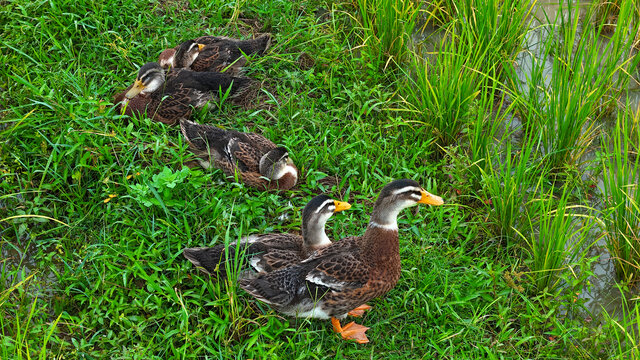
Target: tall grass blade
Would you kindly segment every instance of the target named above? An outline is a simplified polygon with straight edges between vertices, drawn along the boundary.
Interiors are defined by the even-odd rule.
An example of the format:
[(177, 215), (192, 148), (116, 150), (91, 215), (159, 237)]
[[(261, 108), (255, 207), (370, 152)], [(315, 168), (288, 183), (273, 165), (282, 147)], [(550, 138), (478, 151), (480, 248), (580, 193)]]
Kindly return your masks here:
[(420, 3), (414, 0), (355, 0), (359, 14), (359, 20), (362, 31), (361, 41), (363, 48), (371, 58), (387, 67), (391, 64), (402, 64), (409, 52), (411, 39), (419, 13)]
[(481, 168), (484, 196), (481, 197), (490, 201), (483, 202), (489, 211), (487, 219), (492, 226), (494, 235), (504, 239), (508, 243), (516, 239), (518, 233), (523, 232), (523, 211), (525, 203), (529, 200), (529, 194), (539, 183), (534, 179), (539, 179), (545, 172), (545, 168), (542, 163), (537, 161), (533, 152), (536, 142), (530, 139), (523, 144), (523, 148), (519, 151), (513, 151), (511, 144), (508, 140), (503, 154), (498, 147), (486, 158), (486, 170)]
[(561, 272), (569, 272), (575, 261), (579, 261), (585, 258), (587, 251), (594, 243), (587, 243), (591, 238), (589, 232), (595, 223), (591, 216), (581, 216), (569, 212), (570, 209), (578, 209), (579, 207), (569, 205), (568, 200), (571, 193), (570, 185), (565, 185), (559, 198), (555, 199), (553, 187), (545, 192), (540, 186), (541, 195), (538, 199), (532, 200), (527, 206), (527, 216), (530, 229), (529, 236), (524, 238), (532, 257), (530, 265), (531, 275), (539, 292), (544, 290), (552, 292), (562, 284)]
[(638, 185), (640, 178), (640, 156), (638, 151), (640, 144), (640, 111), (633, 112), (629, 110), (619, 113), (613, 134), (604, 140), (602, 146), (604, 154), (612, 152), (610, 159), (603, 159), (604, 191), (606, 208), (603, 218), (605, 224), (607, 245), (610, 252), (615, 260), (615, 267), (618, 278), (628, 282), (638, 282), (640, 274), (640, 189)]

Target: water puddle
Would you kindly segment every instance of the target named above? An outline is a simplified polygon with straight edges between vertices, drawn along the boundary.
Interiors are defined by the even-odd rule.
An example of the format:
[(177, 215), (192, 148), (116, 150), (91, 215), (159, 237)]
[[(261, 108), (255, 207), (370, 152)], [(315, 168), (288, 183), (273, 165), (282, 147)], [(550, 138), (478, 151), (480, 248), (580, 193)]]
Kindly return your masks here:
[[(559, 1), (537, 2), (533, 10), (531, 26), (524, 39), (523, 50), (516, 58), (516, 74), (518, 81), (517, 86), (523, 91), (528, 88), (529, 79), (535, 67), (542, 69), (543, 86), (550, 87), (553, 74), (553, 58), (545, 53), (545, 44), (549, 36), (557, 36), (561, 25), (553, 25), (570, 22), (569, 14), (566, 3), (562, 6)], [(593, 326), (599, 326), (604, 311), (613, 316), (620, 316), (624, 299), (616, 284), (614, 261), (608, 250), (600, 228), (594, 228), (587, 243), (596, 243), (591, 247), (588, 256), (593, 257), (598, 256), (598, 260), (594, 262), (592, 270), (594, 274), (589, 280), (579, 297), (586, 301), (585, 306), (588, 314), (573, 314), (573, 316), (580, 316)], [(602, 211), (605, 205), (602, 199), (604, 188), (601, 159), (597, 158), (597, 153), (600, 149), (600, 142), (596, 139), (582, 157), (579, 162), (578, 170), (581, 174), (583, 181), (589, 184), (591, 189), (587, 206)], [(428, 24), (418, 23), (412, 39), (421, 52), (422, 56), (428, 59), (433, 57), (438, 45), (443, 39), (442, 31)], [(498, 139), (507, 139), (518, 147), (522, 138), (522, 121), (515, 115), (507, 114), (505, 118), (506, 124), (498, 135)], [(626, 91), (627, 96), (618, 100), (619, 107), (628, 106), (633, 109), (640, 109), (640, 66), (635, 71)], [(615, 125), (615, 111), (608, 118), (599, 120), (600, 131), (609, 133)], [(574, 1), (572, 12), (578, 10), (583, 19), (591, 5), (591, 1), (581, 1), (578, 8)], [(606, 50), (607, 39), (600, 38), (597, 45), (602, 54)]]
[[(592, 268), (594, 274), (588, 281), (579, 297), (585, 300), (585, 308), (589, 314), (573, 314), (582, 317), (593, 326), (599, 326), (605, 312), (614, 317), (620, 317), (624, 299), (616, 284), (614, 261), (607, 248), (605, 240), (602, 236), (603, 229), (597, 228), (590, 233), (590, 237), (587, 241), (591, 243), (599, 239), (589, 250), (588, 257), (598, 257)], [(538, 2), (534, 12), (535, 16), (532, 22), (532, 27), (525, 39), (525, 50), (518, 57), (518, 78), (521, 86), (527, 86), (527, 75), (532, 71), (534, 63), (543, 64), (543, 75), (546, 87), (551, 82), (553, 62), (551, 58), (544, 56), (544, 44), (549, 36), (553, 36), (553, 25), (548, 24), (555, 19), (568, 21), (567, 9), (561, 9), (557, 2), (553, 3), (544, 3)], [(593, 190), (595, 194), (588, 205), (592, 208), (602, 211), (605, 205), (601, 199), (604, 193), (604, 184), (602, 172), (597, 170), (602, 166), (596, 155), (600, 148), (598, 141), (594, 141), (591, 147), (582, 157), (580, 161), (579, 170), (582, 174), (582, 180), (593, 183)], [(632, 79), (627, 89), (628, 93), (627, 104), (636, 109), (640, 103), (640, 95), (638, 91), (638, 82)], [(600, 121), (601, 131), (610, 132), (615, 121), (616, 114), (612, 114), (611, 118)], [(584, 16), (591, 2), (580, 2), (580, 16)], [(598, 39), (599, 49), (606, 49), (606, 39)]]
[[(615, 317), (621, 317), (621, 311), (624, 298), (616, 285), (616, 281), (614, 261), (606, 246), (606, 242), (602, 235), (604, 229), (596, 228), (590, 233), (589, 244), (599, 239), (589, 250), (588, 257), (599, 257), (592, 267), (594, 275), (590, 277), (579, 297), (585, 300), (585, 308), (589, 314), (573, 314), (582, 317), (593, 326), (598, 326), (604, 318), (604, 312)], [(546, 87), (551, 81), (553, 61), (550, 57), (545, 58), (543, 46), (548, 36), (553, 36), (553, 26), (548, 24), (556, 19), (567, 21), (568, 17), (567, 9), (562, 9), (557, 2), (553, 3), (544, 3), (538, 2), (534, 12), (534, 18), (531, 29), (525, 38), (525, 50), (518, 57), (518, 76), (521, 86), (527, 86), (527, 76), (533, 68), (535, 62), (543, 65), (543, 75)], [(598, 170), (602, 165), (597, 157), (597, 153), (600, 149), (599, 141), (595, 141), (589, 149), (580, 160), (579, 170), (582, 174), (582, 180), (592, 184), (594, 196), (590, 200), (588, 206), (600, 211), (604, 210), (605, 202), (601, 200), (604, 193), (604, 184), (602, 172)], [(636, 75), (635, 82), (632, 78), (627, 89), (628, 95), (626, 103), (636, 109), (640, 103), (640, 94)], [(615, 123), (615, 113), (599, 122), (600, 130), (609, 133)], [(580, 2), (580, 16), (584, 17), (591, 2)], [(600, 38), (598, 44), (600, 49), (606, 49), (607, 40)]]
[[(7, 234), (10, 229), (4, 229), (0, 234), (0, 288), (7, 289), (27, 279), (29, 276), (34, 275), (29, 282), (29, 293), (33, 296), (52, 298), (58, 287), (57, 277), (54, 271), (40, 267), (34, 259), (33, 255), (30, 250), (35, 246), (30, 246), (31, 242), (31, 238), (27, 231), (13, 243)], [(16, 244), (27, 244), (26, 249), (20, 247)]]
[(622, 303), (624, 299), (616, 284), (615, 270), (613, 260), (607, 248), (604, 240), (600, 240), (597, 244), (592, 247), (588, 255), (589, 257), (598, 256), (598, 261), (593, 264), (592, 270), (594, 274), (589, 280), (589, 284), (585, 286), (584, 290), (578, 297), (585, 300), (584, 306), (591, 315), (597, 320), (603, 320), (603, 311), (614, 317), (621, 316)]

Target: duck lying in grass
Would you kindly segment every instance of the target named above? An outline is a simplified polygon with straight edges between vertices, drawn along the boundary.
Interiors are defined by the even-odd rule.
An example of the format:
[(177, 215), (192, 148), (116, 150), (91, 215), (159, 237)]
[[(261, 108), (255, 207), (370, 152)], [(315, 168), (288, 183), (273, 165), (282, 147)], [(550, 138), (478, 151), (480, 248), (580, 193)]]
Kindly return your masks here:
[(289, 157), (288, 152), (284, 147), (278, 147), (271, 141), (261, 135), (253, 133), (245, 133), (232, 130), (225, 130), (214, 126), (198, 124), (183, 118), (180, 122), (181, 131), (191, 150), (195, 154), (200, 165), (205, 168), (213, 166), (222, 170), (229, 177), (237, 177), (245, 184), (259, 190), (287, 190), (291, 188), (297, 183), (298, 175), (298, 170)]
[(152, 62), (144, 65), (140, 68), (135, 82), (123, 92), (115, 96), (116, 105), (128, 115), (139, 115), (145, 113), (153, 119), (171, 125), (176, 124), (180, 118), (190, 116), (192, 109), (204, 106), (207, 102), (218, 99), (228, 91), (228, 96), (233, 103), (243, 104), (255, 96), (260, 83), (246, 77), (236, 77), (215, 72), (197, 72), (179, 69), (166, 72), (158, 63)]
[(349, 203), (335, 200), (326, 195), (320, 195), (313, 198), (304, 208), (302, 214), (302, 236), (296, 234), (282, 233), (253, 235), (242, 239), (239, 243), (229, 244), (226, 253), (224, 244), (211, 247), (185, 248), (182, 254), (197, 267), (207, 273), (213, 275), (226, 276), (226, 267), (229, 261), (225, 255), (235, 256), (237, 249), (244, 258), (244, 269), (249, 268), (257, 272), (272, 271), (296, 264), (310, 256), (316, 251), (332, 243), (325, 232), (325, 225), (327, 221), (333, 214), (351, 208)]
[(195, 71), (205, 71), (226, 72), (233, 75), (240, 74), (247, 60), (245, 56), (256, 54), (260, 55), (264, 53), (271, 43), (271, 34), (264, 34), (254, 39), (244, 40), (239, 40), (226, 37), (207, 36), (203, 36), (193, 40), (187, 40), (174, 48), (165, 50), (160, 54), (158, 62), (163, 67), (183, 68)]
[(353, 339), (360, 343), (368, 342), (365, 332), (368, 328), (352, 322), (342, 328), (338, 319), (345, 318), (349, 311), (370, 300), (387, 293), (395, 286), (401, 274), (398, 235), (397, 216), (402, 209), (418, 204), (442, 205), (442, 199), (429, 193), (420, 187), (416, 181), (405, 179), (391, 182), (383, 188), (376, 202), (365, 234), (361, 237), (352, 237), (332, 243), (298, 264), (260, 275), (253, 279), (244, 279), (240, 281), (240, 286), (256, 298), (269, 304), (278, 311), (291, 316), (331, 319), (335, 331), (341, 334), (344, 339)]

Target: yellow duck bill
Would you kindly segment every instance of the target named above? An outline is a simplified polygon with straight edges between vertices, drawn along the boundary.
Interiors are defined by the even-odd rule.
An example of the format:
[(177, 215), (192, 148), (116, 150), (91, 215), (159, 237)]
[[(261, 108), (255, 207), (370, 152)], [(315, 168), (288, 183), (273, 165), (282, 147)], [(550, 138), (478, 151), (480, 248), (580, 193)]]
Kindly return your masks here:
[(444, 202), (442, 198), (438, 196), (432, 194), (423, 189), (422, 188), (421, 194), (422, 192), (422, 196), (421, 199), (417, 202), (419, 203), (438, 206), (444, 204)]
[(342, 211), (347, 210), (351, 208), (351, 204), (347, 203), (349, 202), (334, 201), (335, 208), (334, 213), (336, 213)]
[(140, 93), (144, 90), (145, 86), (140, 80), (135, 80), (134, 84), (130, 90), (125, 94), (126, 99), (131, 99)]

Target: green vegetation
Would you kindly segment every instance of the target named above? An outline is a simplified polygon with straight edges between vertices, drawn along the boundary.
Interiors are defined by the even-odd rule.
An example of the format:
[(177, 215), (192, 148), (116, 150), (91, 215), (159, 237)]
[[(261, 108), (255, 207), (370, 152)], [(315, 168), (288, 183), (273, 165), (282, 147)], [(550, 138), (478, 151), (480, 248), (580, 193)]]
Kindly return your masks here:
[(640, 174), (640, 158), (638, 151), (640, 142), (640, 113), (626, 111), (619, 114), (613, 134), (603, 142), (603, 154), (612, 154), (603, 159), (605, 204), (607, 205), (607, 215), (604, 219), (606, 230), (607, 247), (616, 260), (616, 273), (620, 279), (628, 281), (637, 281), (640, 271), (640, 235), (637, 231), (640, 227), (640, 190), (638, 186)]
[[(589, 249), (592, 244), (587, 244), (589, 237), (589, 232), (594, 224), (590, 217), (586, 216), (581, 220), (577, 214), (572, 215), (568, 212), (572, 210), (568, 204), (570, 190), (566, 184), (559, 199), (555, 200), (552, 190), (548, 193), (542, 193), (539, 199), (531, 201), (527, 212), (530, 228), (531, 238), (525, 239), (531, 254), (531, 262), (529, 266), (538, 291), (548, 290), (552, 291), (562, 284), (561, 274), (568, 268), (581, 265), (580, 261), (587, 261), (585, 252)], [(535, 216), (539, 217), (536, 224), (532, 220)]]
[[(638, 81), (638, 34), (639, 8), (630, 0), (566, 7), (540, 24), (531, 17), (540, 4), (520, 0), (415, 2), (410, 0), (307, 1), (119, 1), (59, 0), (30, 2), (13, 0), (1, 2), (0, 136), (0, 359), (98, 358), (155, 359), (180, 358), (351, 358), (640, 358), (640, 305), (636, 294), (640, 266), (639, 115), (627, 99), (630, 84)], [(403, 274), (396, 288), (373, 304), (361, 322), (370, 328), (368, 346), (342, 341), (324, 320), (284, 318), (236, 287), (237, 268), (229, 267), (230, 281), (218, 282), (200, 273), (180, 255), (183, 248), (229, 242), (254, 232), (299, 231), (301, 209), (312, 196), (324, 191), (355, 205), (329, 221), (327, 231), (332, 239), (362, 234), (378, 190), (391, 179), (414, 178), (431, 192), (444, 197), (446, 206), (407, 210), (399, 217)], [(140, 65), (155, 60), (162, 49), (206, 33), (245, 38), (260, 32), (272, 32), (275, 42), (266, 55), (249, 60), (247, 74), (263, 82), (259, 105), (244, 110), (223, 102), (196, 113), (193, 120), (261, 134), (288, 148), (302, 175), (299, 186), (283, 194), (259, 192), (224, 178), (222, 172), (187, 168), (192, 158), (178, 130), (143, 118), (128, 118), (113, 111), (112, 95), (131, 84)], [(599, 247), (608, 248), (601, 256), (613, 258), (622, 300), (616, 313), (584, 307)], [(523, 68), (521, 54), (533, 54), (532, 66)], [(531, 46), (530, 26), (543, 35)], [(421, 34), (428, 45), (413, 42)]]
[(385, 68), (391, 64), (402, 64), (410, 50), (411, 39), (419, 12), (419, 2), (414, 0), (356, 0), (359, 17), (355, 18), (360, 24), (361, 46), (370, 58), (376, 63), (383, 62)]
[[(544, 32), (546, 34), (540, 59), (552, 58), (551, 75), (545, 74), (546, 61), (535, 61), (527, 84), (522, 88), (515, 86), (519, 98), (523, 103), (521, 110), (522, 119), (528, 131), (540, 134), (540, 150), (547, 155), (551, 165), (557, 169), (575, 164), (588, 148), (594, 138), (601, 119), (611, 112), (611, 108), (615, 106), (615, 101), (628, 84), (629, 76), (637, 64), (637, 59), (629, 58), (629, 51), (632, 45), (633, 39), (626, 30), (632, 23), (631, 11), (627, 8), (624, 16), (620, 16), (618, 28), (606, 42), (601, 42), (598, 32), (594, 30), (591, 10), (585, 15), (586, 20), (579, 16), (579, 9), (570, 7), (560, 10), (554, 24), (547, 27)], [(620, 59), (624, 59), (620, 65)]]

